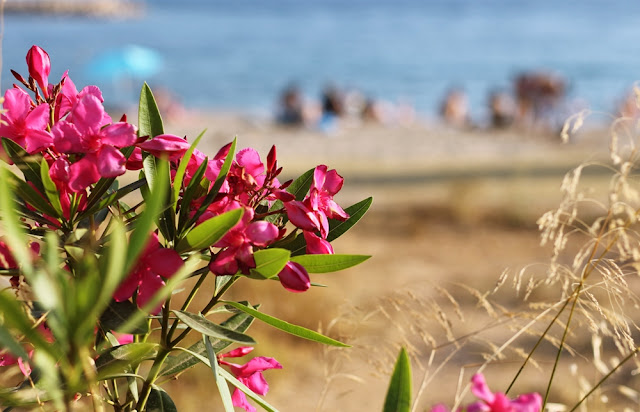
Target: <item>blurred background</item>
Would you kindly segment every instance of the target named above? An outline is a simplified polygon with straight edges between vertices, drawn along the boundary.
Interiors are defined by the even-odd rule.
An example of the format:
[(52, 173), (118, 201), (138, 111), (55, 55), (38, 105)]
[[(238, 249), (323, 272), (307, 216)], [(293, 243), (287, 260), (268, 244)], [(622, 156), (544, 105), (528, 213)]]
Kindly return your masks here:
[[(235, 0), (64, 1), (6, 0), (4, 6), (1, 85), (4, 91), (14, 83), (9, 68), (26, 75), (25, 53), (35, 43), (51, 55), (53, 80), (68, 71), (78, 88), (91, 84), (100, 86), (111, 114), (136, 117), (135, 106), (142, 81), (147, 81), (155, 92), (170, 133), (195, 138), (204, 128), (208, 130), (200, 149), (210, 154), (237, 135), (240, 147), (253, 146), (265, 155), (274, 143), (286, 177), (294, 177), (317, 164), (328, 164), (346, 178), (339, 202), (345, 207), (373, 194), (374, 206), (354, 230), (336, 242), (336, 252), (370, 254), (375, 257), (355, 269), (313, 280), (330, 286), (294, 296), (276, 285), (247, 284), (233, 296), (261, 304), (266, 312), (349, 341), (354, 347), (347, 351), (330, 351), (256, 325), (257, 353), (278, 358), (285, 370), (267, 372), (271, 388), (267, 400), (286, 411), (379, 410), (398, 345), (409, 345), (420, 374), (427, 370), (432, 343), (419, 328), (435, 309), (424, 303), (444, 294), (435, 287), (491, 289), (505, 268), (516, 272), (527, 265), (547, 262), (551, 252), (539, 246), (536, 219), (559, 202), (562, 175), (584, 161), (599, 161), (607, 157), (610, 121), (619, 116), (637, 117), (633, 85), (640, 77), (640, 2), (633, 0), (588, 0), (559, 2), (551, 0)], [(181, 377), (169, 390), (181, 411), (202, 410), (203, 399), (211, 395), (210, 371), (203, 367)], [(436, 402), (451, 402), (459, 373), (467, 380), (477, 359), (470, 355), (449, 364), (421, 396), (419, 411)], [(585, 116), (585, 125), (562, 145), (559, 133), (567, 117), (579, 113)], [(606, 188), (609, 176), (597, 170), (585, 176), (595, 188)], [(456, 295), (463, 310), (476, 311), (478, 299)], [(435, 343), (447, 342), (451, 336), (437, 327), (429, 332)]]

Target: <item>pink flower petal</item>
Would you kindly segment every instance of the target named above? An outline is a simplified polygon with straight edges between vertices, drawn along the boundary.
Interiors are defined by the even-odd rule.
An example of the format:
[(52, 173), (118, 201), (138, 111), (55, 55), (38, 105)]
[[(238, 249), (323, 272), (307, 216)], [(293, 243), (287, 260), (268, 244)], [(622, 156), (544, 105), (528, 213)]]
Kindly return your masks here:
[(174, 160), (179, 158), (189, 149), (190, 145), (185, 139), (178, 136), (167, 134), (160, 135), (137, 145), (139, 147), (157, 157), (161, 157), (163, 155), (168, 155), (171, 160)]
[(306, 269), (301, 265), (295, 262), (288, 262), (283, 269), (278, 275), (280, 281), (284, 288), (292, 292), (304, 292), (310, 288), (310, 280)]
[(96, 166), (96, 160), (94, 156), (85, 156), (84, 158), (75, 163), (70, 166), (69, 181), (69, 188), (74, 192), (81, 192), (90, 185), (96, 182), (100, 179), (100, 175)]
[(246, 386), (254, 392), (260, 395), (264, 395), (269, 391), (269, 386), (262, 373), (258, 372), (249, 376), (244, 382)]
[(279, 229), (273, 224), (269, 222), (263, 221), (257, 221), (249, 224), (245, 230), (245, 234), (248, 240), (252, 243), (257, 246), (264, 247), (275, 240), (279, 234)]
[(483, 375), (481, 374), (474, 374), (471, 380), (472, 383), (471, 388), (472, 393), (478, 398), (484, 401), (489, 404), (493, 403), (495, 399), (495, 395), (490, 391)]
[(260, 159), (258, 152), (254, 149), (250, 148), (246, 148), (239, 151), (236, 156), (236, 160), (239, 166), (244, 168), (248, 173), (254, 177), (256, 177), (264, 172), (264, 166)]
[(334, 254), (334, 250), (331, 244), (327, 240), (323, 239), (308, 231), (304, 231), (303, 233), (306, 244), (306, 254)]
[[(158, 275), (154, 274), (149, 271), (145, 271), (141, 277), (141, 281), (140, 285), (138, 289), (138, 294), (137, 303), (140, 308), (144, 307), (151, 299), (165, 284), (161, 277)], [(161, 311), (162, 303), (161, 303), (151, 311), (151, 314), (157, 315)]]
[(327, 170), (327, 166), (325, 165), (318, 165), (314, 170), (314, 176), (311, 188), (314, 188), (319, 190), (323, 188), (326, 176)]
[(145, 258), (149, 263), (151, 270), (155, 273), (165, 278), (169, 278), (175, 274), (184, 264), (178, 253), (174, 249), (160, 248), (152, 253), (147, 257)]
[(29, 129), (45, 131), (49, 123), (49, 118), (50, 108), (48, 104), (42, 103), (34, 108), (31, 112), (29, 112), (25, 118), (26, 124)]
[[(5, 91), (3, 107), (7, 112), (1, 116), (6, 119), (11, 123), (19, 119), (25, 119), (31, 107), (31, 99), (27, 93), (20, 89), (11, 88)], [(9, 137), (8, 135), (3, 137)]]
[(93, 133), (97, 132), (101, 126), (103, 126), (104, 109), (99, 99), (92, 95), (86, 95), (79, 100), (71, 112), (72, 121), (82, 134)]
[(130, 146), (134, 144), (136, 139), (136, 128), (131, 124), (123, 122), (118, 122), (105, 127), (102, 131), (103, 138), (101, 139), (103, 144), (112, 145), (119, 148)]
[(130, 157), (126, 160), (125, 166), (127, 170), (139, 170), (143, 168), (143, 163), (142, 152), (140, 148), (139, 147), (135, 147), (133, 152)]
[(104, 145), (97, 155), (98, 169), (101, 176), (108, 178), (119, 176), (126, 172), (125, 163), (126, 163), (126, 159), (122, 153), (116, 148), (112, 146)]
[(218, 355), (222, 358), (227, 357), (241, 357), (245, 356), (249, 353), (255, 349), (252, 347), (239, 347), (235, 349), (221, 355)]
[(83, 141), (82, 136), (73, 123), (65, 121), (57, 122), (52, 129), (54, 146), (58, 152), (71, 154), (72, 153), (85, 153), (86, 149)]
[(141, 280), (140, 274), (137, 272), (132, 272), (119, 286), (113, 296), (114, 300), (121, 302), (127, 300), (132, 297), (136, 290), (140, 284)]
[(334, 168), (326, 173), (325, 180), (323, 187), (330, 195), (334, 195), (340, 191), (343, 185), (344, 179), (337, 173)]
[(53, 142), (52, 135), (48, 131), (42, 130), (28, 130), (25, 136), (25, 149), (28, 153), (32, 154), (41, 151), (46, 148), (52, 146)]
[(297, 201), (292, 201), (284, 204), (289, 219), (296, 227), (309, 231), (314, 231), (320, 229), (320, 223), (313, 211), (306, 206), (303, 202)]
[(243, 392), (236, 388), (232, 395), (232, 402), (233, 406), (245, 409), (246, 412), (256, 412), (256, 408), (251, 405), (248, 401), (245, 394)]

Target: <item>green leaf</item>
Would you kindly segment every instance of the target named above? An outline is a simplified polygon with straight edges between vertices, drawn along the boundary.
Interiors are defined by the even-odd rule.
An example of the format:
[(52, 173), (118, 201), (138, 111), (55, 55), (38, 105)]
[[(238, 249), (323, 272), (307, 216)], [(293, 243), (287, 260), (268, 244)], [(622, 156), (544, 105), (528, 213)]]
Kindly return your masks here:
[(44, 193), (44, 188), (41, 181), (40, 163), (37, 161), (38, 157), (29, 154), (19, 145), (15, 142), (9, 139), (3, 137), (1, 139), (4, 150), (11, 159), (22, 172), (26, 180), (34, 184), (37, 190)]
[(291, 324), (287, 322), (263, 313), (237, 302), (227, 301), (220, 301), (220, 302), (234, 307), (276, 328), (293, 335), (305, 339), (333, 346), (344, 347), (350, 347), (348, 345), (303, 327)]
[(157, 386), (153, 385), (147, 402), (146, 411), (149, 412), (177, 412), (177, 409), (174, 403), (168, 394), (164, 390)]
[(14, 188), (14, 194), (32, 206), (42, 213), (46, 214), (53, 217), (57, 216), (57, 212), (40, 193), (26, 182), (17, 177), (15, 174), (7, 170), (7, 177)]
[(362, 255), (349, 255), (327, 254), (316, 254), (312, 255), (302, 255), (291, 257), (291, 261), (301, 264), (310, 273), (326, 273), (339, 271), (359, 264), (370, 258), (370, 256)]
[[(208, 158), (205, 159), (193, 174), (189, 183), (185, 189), (182, 197), (181, 206), (179, 213), (178, 225), (182, 233), (186, 229), (185, 225), (189, 218), (189, 214), (191, 210), (191, 206), (192, 200), (201, 197), (204, 189), (199, 184), (204, 181), (209, 182), (204, 177), (204, 175), (208, 166)], [(174, 189), (176, 184), (174, 180)]]
[(214, 350), (209, 337), (203, 335), (203, 340), (205, 344), (206, 349), (208, 358), (220, 395), (226, 412), (234, 412), (234, 408), (229, 388), (224, 378), (220, 375), (219, 371), (219, 367), (215, 351)]
[[(185, 351), (173, 356), (169, 356), (165, 362), (160, 376), (174, 375), (183, 371), (195, 365), (201, 360), (197, 359), (190, 353), (194, 353), (202, 356), (206, 354), (206, 348), (202, 340), (198, 341), (188, 349), (177, 348)], [(233, 315), (222, 323), (221, 326), (241, 333), (246, 331), (255, 319), (251, 316), (242, 312)], [(216, 354), (232, 344), (232, 342), (225, 340), (215, 340), (212, 344)]]
[(219, 240), (232, 228), (240, 221), (244, 213), (244, 208), (239, 208), (224, 213), (207, 220), (198, 225), (188, 232), (186, 236), (180, 240), (176, 248), (179, 253), (207, 248)]
[(50, 203), (56, 211), (58, 213), (54, 217), (62, 217), (62, 208), (60, 200), (60, 194), (55, 184), (51, 178), (49, 174), (49, 167), (46, 159), (43, 159), (41, 163), (40, 169), (41, 173), (41, 179), (44, 187), (45, 193)]
[(239, 389), (243, 392), (250, 398), (257, 403), (265, 410), (269, 412), (278, 412), (278, 410), (267, 402), (238, 380), (232, 375), (224, 369), (219, 368), (219, 373), (230, 383), (234, 386)]
[[(154, 187), (146, 201), (146, 207), (143, 213), (136, 219), (135, 227), (130, 237), (129, 244), (127, 251), (127, 257), (125, 269), (126, 274), (130, 271), (133, 265), (148, 243), (150, 234), (157, 216), (162, 210), (162, 206), (165, 204), (166, 194), (168, 190), (168, 186), (165, 181), (165, 184), (159, 184)], [(160, 162), (160, 169), (168, 168), (167, 162)]]
[(291, 185), (287, 188), (287, 192), (293, 194), (298, 201), (302, 201), (308, 192), (313, 181), (314, 173), (316, 168), (312, 168), (304, 173), (291, 183)]
[(224, 162), (218, 175), (211, 189), (195, 214), (189, 220), (185, 226), (185, 229), (191, 227), (214, 200), (223, 184), (230, 169), (234, 158), (237, 143), (237, 139), (234, 138)]
[(0, 326), (0, 347), (9, 351), (13, 356), (17, 358), (28, 359), (28, 356), (22, 345), (17, 342), (11, 334), (8, 329), (1, 325)]
[(206, 132), (206, 129), (200, 133), (183, 156), (181, 160), (175, 175), (173, 183), (173, 197), (174, 201), (173, 208), (175, 211), (177, 208), (177, 204), (179, 196), (180, 190), (182, 186), (185, 172), (190, 159), (194, 151), (202, 138)]
[(387, 392), (383, 412), (409, 412), (411, 405), (411, 367), (408, 356), (405, 349), (402, 347), (397, 359)]
[(84, 211), (79, 215), (78, 219), (81, 220), (92, 215), (105, 208), (109, 207), (128, 194), (140, 188), (146, 184), (146, 182), (144, 179), (140, 179), (118, 190), (113, 192), (101, 199), (92, 206)]
[[(143, 161), (145, 177), (147, 181), (150, 191), (154, 191), (156, 186), (161, 185), (169, 189), (171, 184), (169, 170), (169, 164), (167, 160), (161, 159), (148, 155)], [(164, 238), (172, 241), (175, 237), (175, 216), (171, 207), (170, 191), (166, 188), (161, 208), (162, 211), (158, 217), (157, 225)]]
[(13, 193), (8, 182), (8, 175), (12, 176), (4, 164), (0, 164), (0, 218), (4, 224), (5, 239), (12, 252), (14, 257), (19, 264), (25, 276), (29, 279), (33, 273), (32, 258), (31, 253), (27, 245), (27, 239), (22, 228), (19, 218), (15, 212), (18, 208), (15, 202)]
[(150, 88), (146, 82), (142, 86), (140, 97), (138, 115), (138, 134), (140, 137), (145, 136), (149, 136), (149, 138), (164, 134), (164, 129), (162, 120), (156, 101)]
[(136, 305), (129, 301), (118, 302), (112, 301), (100, 317), (100, 326), (106, 331), (112, 330), (117, 332), (121, 331), (121, 327), (128, 319), (137, 314), (141, 315), (141, 320), (137, 325), (133, 325), (127, 332), (133, 334), (145, 334), (149, 332), (149, 326), (145, 319), (145, 314), (138, 309)]
[(363, 217), (370, 207), (373, 201), (373, 197), (369, 197), (345, 209), (345, 211), (351, 216), (345, 221), (341, 221), (332, 219), (329, 221), (330, 227), (328, 234), (327, 239), (330, 242), (338, 238), (352, 227)]
[(32, 344), (34, 348), (48, 354), (56, 359), (58, 353), (59, 345), (53, 345), (44, 338), (33, 326), (34, 326), (27, 316), (20, 303), (16, 299), (15, 295), (7, 290), (0, 293), (0, 310), (4, 317), (4, 321), (3, 326), (12, 329), (16, 330), (18, 334), (23, 335), (25, 340)]
[(144, 343), (131, 343), (110, 348), (99, 356), (95, 362), (98, 373), (98, 380), (103, 380), (112, 375), (120, 373), (128, 373), (143, 361), (154, 357), (157, 352), (159, 344), (146, 342)]
[(277, 276), (279, 272), (283, 269), (289, 260), (291, 254), (289, 250), (276, 248), (271, 249), (265, 249), (254, 252), (254, 256), (256, 267), (252, 271), (267, 279)]
[(193, 314), (185, 311), (173, 310), (172, 312), (176, 315), (178, 319), (193, 329), (207, 336), (223, 340), (245, 344), (256, 344), (255, 340), (249, 336), (239, 332), (229, 329), (210, 321), (199, 314)]

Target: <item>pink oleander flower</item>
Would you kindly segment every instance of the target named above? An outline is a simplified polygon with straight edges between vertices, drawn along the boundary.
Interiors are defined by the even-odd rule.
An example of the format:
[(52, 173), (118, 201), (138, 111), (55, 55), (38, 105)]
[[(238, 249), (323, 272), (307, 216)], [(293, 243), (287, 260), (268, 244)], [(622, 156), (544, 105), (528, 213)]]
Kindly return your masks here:
[(190, 145), (185, 139), (178, 136), (167, 134), (163, 134), (135, 145), (145, 151), (150, 153), (156, 157), (160, 157), (163, 155), (168, 155), (170, 160), (176, 160), (182, 157), (187, 150), (189, 149)]
[[(269, 387), (262, 373), (263, 372), (270, 369), (282, 369), (282, 365), (273, 358), (269, 357), (256, 357), (252, 359), (247, 363), (243, 365), (238, 365), (224, 361), (223, 358), (228, 357), (240, 357), (244, 356), (252, 351), (253, 347), (241, 347), (224, 354), (218, 355), (218, 360), (219, 364), (229, 366), (233, 375), (241, 382), (255, 393), (261, 395), (266, 395), (269, 389)], [(256, 408), (251, 405), (243, 392), (236, 388), (232, 395), (232, 401), (234, 406), (242, 408), (247, 412), (256, 412)]]
[(104, 123), (106, 119), (102, 103), (95, 95), (87, 94), (82, 97), (73, 108), (66, 119), (60, 121), (53, 126), (54, 143), (56, 150), (61, 153), (70, 154), (84, 154), (83, 158), (70, 165), (69, 180), (69, 188), (75, 192), (83, 191), (87, 187), (96, 182), (102, 177), (109, 178), (124, 174), (126, 159), (119, 149), (125, 147), (133, 145), (136, 139), (136, 130), (134, 126), (125, 122), (117, 122), (108, 125)]
[(48, 53), (34, 44), (28, 52), (26, 58), (29, 74), (37, 83), (44, 94), (45, 98), (48, 98), (48, 78), (51, 68), (50, 59)]
[(17, 88), (6, 90), (4, 97), (4, 102), (3, 106), (6, 112), (2, 114), (0, 128), (0, 136), (7, 138), (15, 142), (22, 147), (29, 153), (35, 153), (43, 150), (52, 145), (53, 141), (52, 135), (47, 130), (49, 119), (49, 105), (44, 103), (39, 105), (32, 109), (32, 101), (28, 94), (22, 90)]
[(314, 177), (309, 194), (303, 201), (292, 201), (284, 203), (290, 221), (296, 226), (301, 229), (314, 232), (319, 231), (322, 238), (326, 239), (329, 229), (328, 218), (342, 220), (346, 220), (349, 216), (332, 198), (341, 188), (343, 184), (343, 178), (333, 169), (327, 172), (327, 166), (320, 165), (315, 168)]
[[(82, 97), (88, 95), (92, 95), (98, 99), (102, 104), (104, 101), (102, 93), (98, 87), (93, 85), (85, 86), (79, 93), (74, 83), (68, 75), (68, 71), (63, 74), (61, 81), (62, 86), (56, 100), (54, 115), (55, 122), (57, 122), (70, 112)], [(112, 121), (109, 115), (104, 111), (102, 122), (104, 124), (110, 124)], [(50, 93), (53, 89), (53, 85), (50, 85)]]
[(278, 273), (278, 277), (281, 283), (286, 290), (297, 293), (307, 291), (311, 285), (309, 276), (305, 268), (298, 263), (289, 261), (282, 270)]
[[(138, 262), (132, 271), (119, 287), (114, 294), (114, 299), (119, 302), (129, 299), (137, 292), (137, 303), (139, 307), (143, 307), (164, 284), (164, 280), (173, 276), (182, 266), (183, 262), (178, 253), (174, 250), (161, 247), (157, 234), (153, 233), (142, 255), (138, 258)], [(162, 306), (161, 304), (153, 310), (151, 314), (158, 314)]]
[(306, 254), (334, 254), (334, 250), (332, 246), (328, 241), (317, 236), (313, 233), (308, 231), (303, 231), (303, 235), (306, 242)]
[(280, 237), (280, 231), (274, 224), (264, 221), (251, 222), (254, 216), (254, 210), (246, 207), (245, 211), (240, 222), (235, 226), (219, 241), (213, 246), (219, 248), (223, 248), (209, 264), (209, 268), (211, 272), (217, 275), (234, 275), (239, 271), (247, 276), (251, 268), (255, 268), (255, 261), (253, 257), (253, 253), (254, 247), (265, 247)]
[[(466, 412), (540, 412), (542, 408), (542, 397), (537, 393), (533, 393), (521, 395), (511, 401), (505, 394), (498, 392), (491, 392), (482, 374), (475, 374), (471, 380), (471, 391), (480, 400), (460, 409)], [(449, 412), (445, 406), (440, 404), (433, 407), (429, 412)]]

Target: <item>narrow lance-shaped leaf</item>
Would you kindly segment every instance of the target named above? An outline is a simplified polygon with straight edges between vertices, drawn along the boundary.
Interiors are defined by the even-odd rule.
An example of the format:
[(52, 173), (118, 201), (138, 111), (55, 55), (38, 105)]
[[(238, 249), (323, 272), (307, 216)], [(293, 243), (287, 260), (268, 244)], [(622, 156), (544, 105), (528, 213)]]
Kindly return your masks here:
[(41, 174), (41, 178), (46, 195), (50, 203), (53, 207), (57, 213), (56, 213), (55, 217), (62, 217), (62, 208), (60, 200), (60, 194), (55, 184), (51, 178), (49, 172), (49, 167), (46, 159), (43, 159), (40, 166)]
[(200, 133), (183, 156), (180, 162), (174, 178), (173, 187), (173, 196), (174, 202), (173, 206), (174, 212), (177, 208), (177, 204), (179, 196), (187, 166), (192, 155), (206, 131), (206, 129)]
[(346, 347), (350, 347), (348, 345), (303, 327), (291, 324), (285, 321), (281, 320), (248, 307), (237, 302), (227, 301), (220, 301), (220, 302), (233, 307), (251, 315), (260, 320), (276, 328), (293, 335), (305, 339), (333, 346)]
[(159, 344), (146, 342), (144, 343), (131, 343), (124, 345), (114, 347), (109, 349), (98, 357), (95, 362), (98, 373), (98, 379), (101, 380), (118, 373), (129, 372), (143, 361), (154, 356)]
[(234, 138), (224, 162), (218, 175), (211, 189), (205, 198), (202, 204), (197, 211), (186, 224), (184, 228), (185, 230), (192, 226), (207, 208), (214, 200), (223, 184), (230, 169), (234, 158), (237, 143), (237, 139)]
[(26, 180), (32, 183), (39, 191), (44, 192), (44, 188), (41, 181), (40, 163), (36, 160), (37, 156), (30, 155), (19, 145), (15, 142), (7, 138), (2, 137), (1, 141), (5, 152), (15, 164), (16, 164), (23, 174)]
[(135, 315), (140, 318), (140, 320), (137, 325), (133, 325), (127, 332), (133, 334), (145, 334), (149, 332), (149, 326), (145, 319), (146, 315), (139, 310), (135, 304), (127, 300), (126, 301), (120, 302), (111, 301), (100, 317), (100, 324), (104, 331), (112, 330), (118, 332), (122, 332), (122, 327), (128, 320), (130, 318)]
[(5, 238), (10, 248), (15, 259), (19, 263), (24, 274), (28, 279), (33, 271), (30, 252), (27, 246), (26, 237), (21, 227), (17, 214), (15, 213), (17, 206), (14, 201), (13, 193), (10, 189), (8, 182), (8, 176), (10, 173), (4, 165), (0, 164), (0, 214), (5, 232)]
[[(200, 185), (203, 180), (207, 181), (204, 177), (207, 168), (208, 158), (205, 159), (192, 175), (191, 180), (185, 189), (183, 193), (179, 215), (178, 224), (181, 233), (183, 233), (186, 229), (185, 225), (189, 218), (189, 215), (191, 211), (191, 205), (192, 201), (202, 195), (202, 189)], [(177, 183), (174, 180), (174, 188)]]
[(397, 359), (390, 382), (385, 400), (383, 412), (409, 412), (411, 405), (411, 366), (405, 349), (402, 348)]
[(148, 136), (152, 138), (156, 136), (164, 134), (164, 128), (161, 116), (154, 96), (148, 84), (145, 82), (142, 87), (140, 95), (138, 118), (138, 132), (139, 136)]
[(202, 316), (183, 311), (175, 310), (173, 312), (177, 318), (191, 328), (207, 336), (219, 339), (245, 344), (256, 344), (255, 340), (249, 336), (244, 334), (221, 326), (215, 323), (210, 321)]
[[(146, 246), (156, 218), (165, 202), (165, 198), (168, 188), (166, 181), (165, 184), (158, 184), (150, 194), (146, 201), (146, 208), (136, 221), (135, 226), (129, 241), (129, 246), (127, 250), (127, 258), (125, 268), (125, 272), (129, 272), (137, 258)], [(160, 163), (160, 169), (167, 168), (166, 162)]]
[(328, 254), (317, 254), (313, 255), (302, 255), (291, 257), (291, 261), (301, 264), (310, 273), (326, 273), (339, 271), (359, 264), (370, 258), (370, 256), (362, 255), (350, 255)]
[(278, 275), (278, 274), (285, 266), (289, 260), (291, 254), (289, 250), (276, 248), (265, 249), (254, 252), (254, 259), (257, 266), (252, 271), (252, 273), (256, 273), (265, 279), (269, 279)]
[(123, 197), (132, 192), (142, 187), (146, 182), (144, 179), (139, 179), (116, 191), (108, 195), (101, 199), (92, 206), (84, 211), (79, 215), (78, 220), (81, 220), (94, 214), (114, 204)]
[(52, 207), (42, 194), (38, 193), (35, 189), (26, 182), (19, 178), (11, 172), (7, 170), (7, 178), (9, 179), (10, 183), (15, 189), (15, 195), (22, 199), (26, 203), (27, 203), (42, 213), (46, 214), (53, 217), (58, 215), (57, 211)]
[[(147, 155), (143, 161), (144, 171), (150, 191), (154, 191), (156, 185), (161, 185), (169, 188), (171, 184), (169, 169), (169, 164), (167, 160), (157, 158), (151, 155)], [(161, 209), (162, 211), (158, 217), (158, 227), (165, 239), (172, 240), (175, 238), (175, 227), (174, 214), (170, 206), (172, 203), (170, 199), (170, 191), (166, 189), (163, 200)]]
[(213, 373), (222, 401), (224, 408), (226, 412), (234, 412), (234, 407), (233, 405), (230, 391), (226, 381), (219, 372), (219, 366), (217, 360), (216, 354), (208, 336), (203, 336), (203, 340), (205, 344), (207, 354), (211, 369)]
[(146, 410), (148, 412), (177, 412), (177, 408), (168, 393), (161, 388), (153, 384), (147, 403)]
[[(197, 364), (200, 360), (194, 357), (193, 353), (198, 354), (198, 356), (202, 356), (206, 355), (206, 350), (203, 341), (199, 340), (194, 345), (190, 346), (188, 350), (180, 348), (183, 352), (167, 358), (160, 376), (174, 375), (183, 371)], [(246, 331), (252, 323), (254, 318), (248, 314), (240, 312), (232, 316), (220, 324), (221, 326), (241, 333)], [(218, 339), (212, 343), (215, 354), (219, 352), (232, 344), (232, 342)]]
[(244, 208), (239, 208), (224, 213), (207, 220), (190, 230), (184, 238), (180, 240), (176, 248), (179, 253), (207, 248), (219, 240), (232, 228), (240, 221), (244, 213)]

